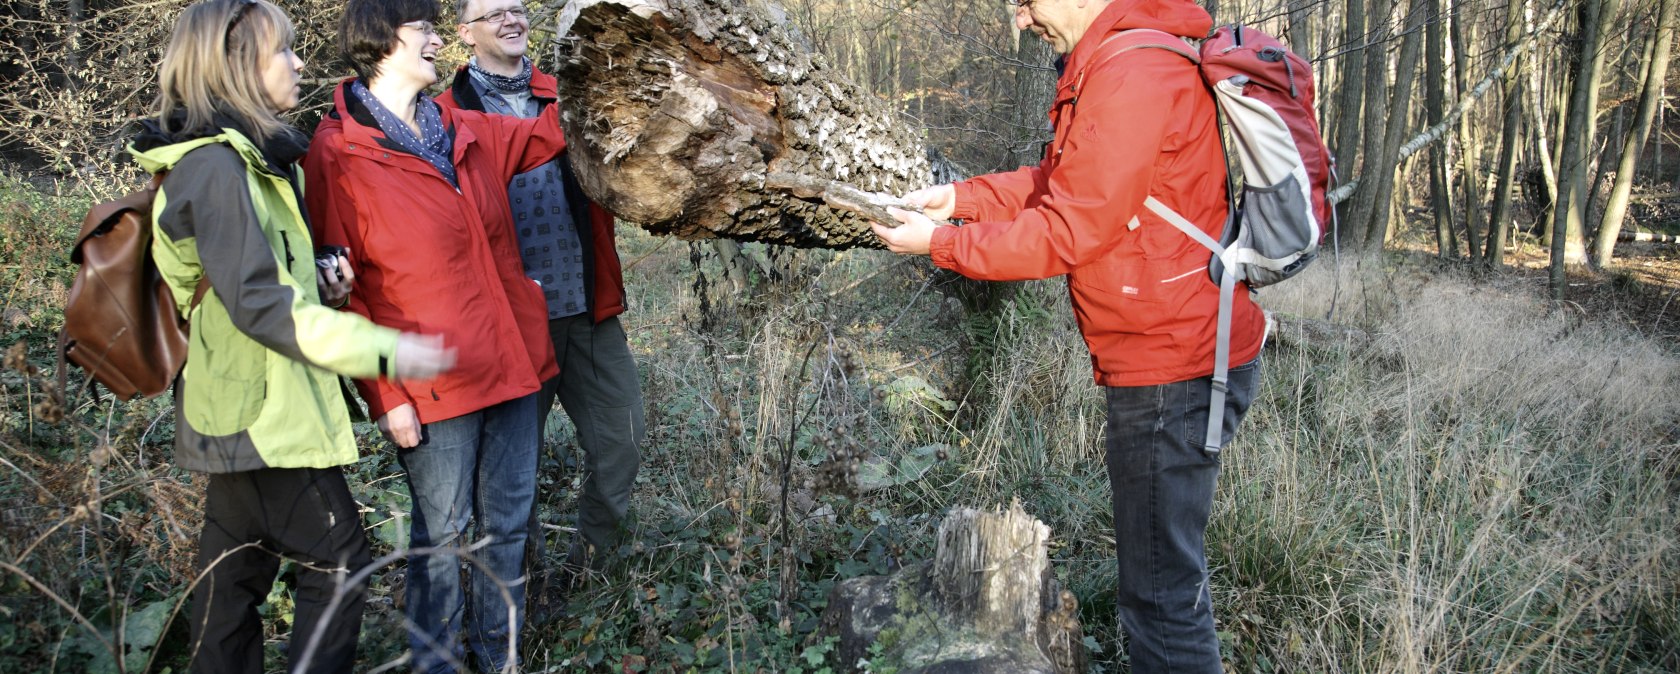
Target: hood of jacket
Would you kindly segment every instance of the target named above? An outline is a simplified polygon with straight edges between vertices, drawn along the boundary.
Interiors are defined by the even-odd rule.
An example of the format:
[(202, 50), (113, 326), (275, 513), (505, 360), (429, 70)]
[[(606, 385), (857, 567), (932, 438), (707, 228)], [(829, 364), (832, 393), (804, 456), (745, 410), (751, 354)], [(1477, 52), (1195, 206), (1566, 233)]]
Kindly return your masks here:
[(1212, 18), (1205, 9), (1190, 0), (1114, 0), (1092, 23), (1066, 60), (1067, 72), (1078, 72), (1095, 53), (1100, 44), (1111, 34), (1131, 29), (1150, 29), (1162, 31), (1179, 37), (1199, 39), (1207, 37), (1213, 27)]
[[(387, 136), (376, 119), (358, 97), (350, 93), (350, 86), (356, 79), (352, 77), (343, 80), (334, 90), (333, 105), (321, 119), (315, 130), (316, 137), (320, 137), (327, 131), (342, 131), (347, 142), (379, 147), (393, 152), (398, 156), (424, 165), (424, 161)], [(442, 125), (451, 138), (452, 158), (458, 164), (466, 152), (466, 145), (473, 143), (477, 138), (470, 128), (456, 124), (449, 105), (439, 105)]]
[[(210, 143), (225, 143), (241, 154), (250, 165), (267, 167), (276, 173), (285, 174), (308, 150), (308, 137), (289, 126), (260, 146), (237, 118), (224, 114), (217, 114), (214, 119), (215, 127), (169, 131), (159, 118), (142, 120), (138, 131), (129, 144), (128, 151), (147, 172), (153, 174), (169, 170), (192, 150)], [(167, 126), (179, 127), (185, 125), (178, 122)], [(176, 115), (177, 121), (185, 115)]]
[[(469, 110), (481, 111), (485, 109), (481, 97), (471, 82), (471, 76), (466, 65), (459, 66), (448, 90), (437, 99), (439, 103), (446, 106), (453, 105)], [(558, 100), (558, 82), (554, 76), (533, 67), (530, 88), (532, 96), (540, 101), (541, 105), (550, 105)]]

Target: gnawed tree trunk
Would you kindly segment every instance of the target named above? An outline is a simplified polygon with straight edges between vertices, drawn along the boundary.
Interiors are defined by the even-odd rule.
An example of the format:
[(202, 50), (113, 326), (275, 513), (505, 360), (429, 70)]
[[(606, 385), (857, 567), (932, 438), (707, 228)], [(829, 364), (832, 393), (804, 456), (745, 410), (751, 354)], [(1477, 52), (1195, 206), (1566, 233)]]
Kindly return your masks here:
[(964, 508), (954, 510), (940, 525), (935, 559), (904, 568), (897, 575), (851, 578), (834, 587), (821, 620), (820, 634), (839, 637), (835, 660), (850, 670), (861, 657), (870, 657), (871, 670), (918, 674), (961, 672), (972, 674), (1070, 674), (1086, 671), (1086, 654), (1074, 596), (1059, 586), (1047, 557), (1048, 527), (1025, 513), (1016, 503), (1007, 511), (985, 512)]
[(878, 245), (861, 210), (880, 220), (896, 195), (930, 183), (927, 156), (916, 129), (883, 102), (839, 76), (788, 31), (780, 11), (761, 0), (573, 0), (562, 10), (556, 33), (563, 36), (558, 72), (569, 152), (585, 192), (614, 213), (653, 232), (689, 239), (724, 238), (808, 247), (843, 248)]

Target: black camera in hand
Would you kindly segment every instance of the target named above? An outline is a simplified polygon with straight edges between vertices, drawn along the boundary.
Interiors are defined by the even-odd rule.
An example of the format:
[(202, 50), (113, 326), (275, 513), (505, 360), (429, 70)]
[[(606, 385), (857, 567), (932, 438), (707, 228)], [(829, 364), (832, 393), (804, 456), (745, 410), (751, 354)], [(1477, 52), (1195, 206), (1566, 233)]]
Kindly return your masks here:
[(317, 267), (323, 270), (336, 269), (338, 262), (338, 257), (348, 255), (348, 248), (342, 246), (326, 245), (316, 247), (314, 260)]

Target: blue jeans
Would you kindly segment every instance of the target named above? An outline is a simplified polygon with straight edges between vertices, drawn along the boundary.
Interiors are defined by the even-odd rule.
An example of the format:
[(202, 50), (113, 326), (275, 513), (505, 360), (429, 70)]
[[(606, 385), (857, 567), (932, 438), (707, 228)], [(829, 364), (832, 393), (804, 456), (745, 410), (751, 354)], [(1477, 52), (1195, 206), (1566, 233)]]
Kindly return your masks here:
[[(1107, 388), (1106, 457), (1112, 492), (1115, 535), (1119, 567), (1117, 604), (1121, 623), (1128, 637), (1131, 671), (1140, 674), (1163, 672), (1218, 673), (1222, 666), (1211, 606), (1204, 539), (1220, 465), (1218, 456), (1204, 452), (1211, 388), (1210, 376), (1163, 385)], [(1259, 359), (1230, 370), (1222, 434), (1227, 444), (1252, 401), (1258, 382)]]
[[(508, 662), (509, 638), (516, 638), (523, 620), (525, 584), (522, 571), (528, 517), (533, 503), (538, 445), (536, 392), (461, 416), (425, 424), (421, 444), (397, 454), (406, 472), (413, 503), (411, 547), (467, 546), (488, 536), (492, 542), (471, 554), (483, 564), (469, 564), (469, 587), (464, 593), (461, 581), (462, 558), (448, 555), (411, 556), (408, 566), (406, 612), (415, 625), (410, 634), (414, 668), (421, 672), (450, 672), (465, 657), (459, 638), (465, 613), (467, 640), (481, 670), (500, 671)], [(501, 587), (511, 594), (514, 612), (511, 623)], [(474, 526), (469, 540), (466, 529), (470, 519)]]

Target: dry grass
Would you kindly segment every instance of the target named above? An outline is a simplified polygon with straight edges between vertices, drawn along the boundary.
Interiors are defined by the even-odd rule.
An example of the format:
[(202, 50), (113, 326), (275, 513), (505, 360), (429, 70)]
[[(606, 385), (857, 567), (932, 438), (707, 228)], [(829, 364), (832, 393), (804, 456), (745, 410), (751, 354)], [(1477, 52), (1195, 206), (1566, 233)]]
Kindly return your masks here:
[[(1675, 549), (1680, 366), (1670, 345), (1582, 310), (1589, 301), (1558, 306), (1534, 299), (1533, 284), (1511, 274), (1476, 279), (1403, 255), (1326, 262), (1261, 297), (1278, 314), (1335, 319), (1374, 336), (1368, 343), (1269, 346), (1262, 394), (1227, 455), (1210, 541), (1217, 615), (1232, 671), (1493, 672), (1673, 671), (1680, 668), (1680, 566)], [(633, 310), (624, 319), (642, 369), (650, 431), (632, 538), (616, 554), (618, 567), (572, 594), (569, 617), (528, 630), (527, 657), (537, 671), (691, 668), (700, 671), (794, 671), (825, 652), (809, 635), (835, 579), (889, 570), (931, 554), (933, 526), (948, 507), (1001, 505), (1017, 498), (1054, 530), (1053, 560), (1064, 583), (1078, 595), (1099, 668), (1124, 669), (1112, 605), (1113, 545), (1101, 441), (1102, 407), (1060, 280), (1022, 284), (989, 313), (968, 316), (927, 264), (862, 250), (775, 256), (753, 249), (780, 278), (727, 283), (710, 249), (622, 229)], [(58, 426), (33, 417), (43, 382), (7, 371), (0, 396), (0, 497), (7, 535), (0, 556), (40, 579), (39, 589), (11, 575), (0, 588), (0, 664), (71, 671), (88, 665), (96, 641), (41, 590), (50, 591), (110, 634), (110, 622), (179, 596), (190, 572), (195, 493), (188, 477), (167, 465), (170, 422), (161, 404), (72, 403)], [(30, 199), (28, 227), (8, 230), (9, 314), (28, 361), (42, 365), (66, 268), (55, 252), (75, 208)], [(369, 457), (354, 472), (379, 553), (392, 550), (381, 522), (406, 506), (393, 460), (368, 432)], [(391, 579), (376, 574), (363, 652), (371, 667), (401, 652)], [(932, 446), (949, 457), (882, 489), (859, 491), (856, 469), (869, 461), (903, 462)], [(544, 515), (564, 525), (577, 477), (552, 460), (544, 463)], [(160, 641), (158, 665), (181, 665), (179, 625)], [(550, 443), (564, 452), (574, 443), (559, 417)], [(89, 472), (88, 457), (104, 446), (104, 464)]]

